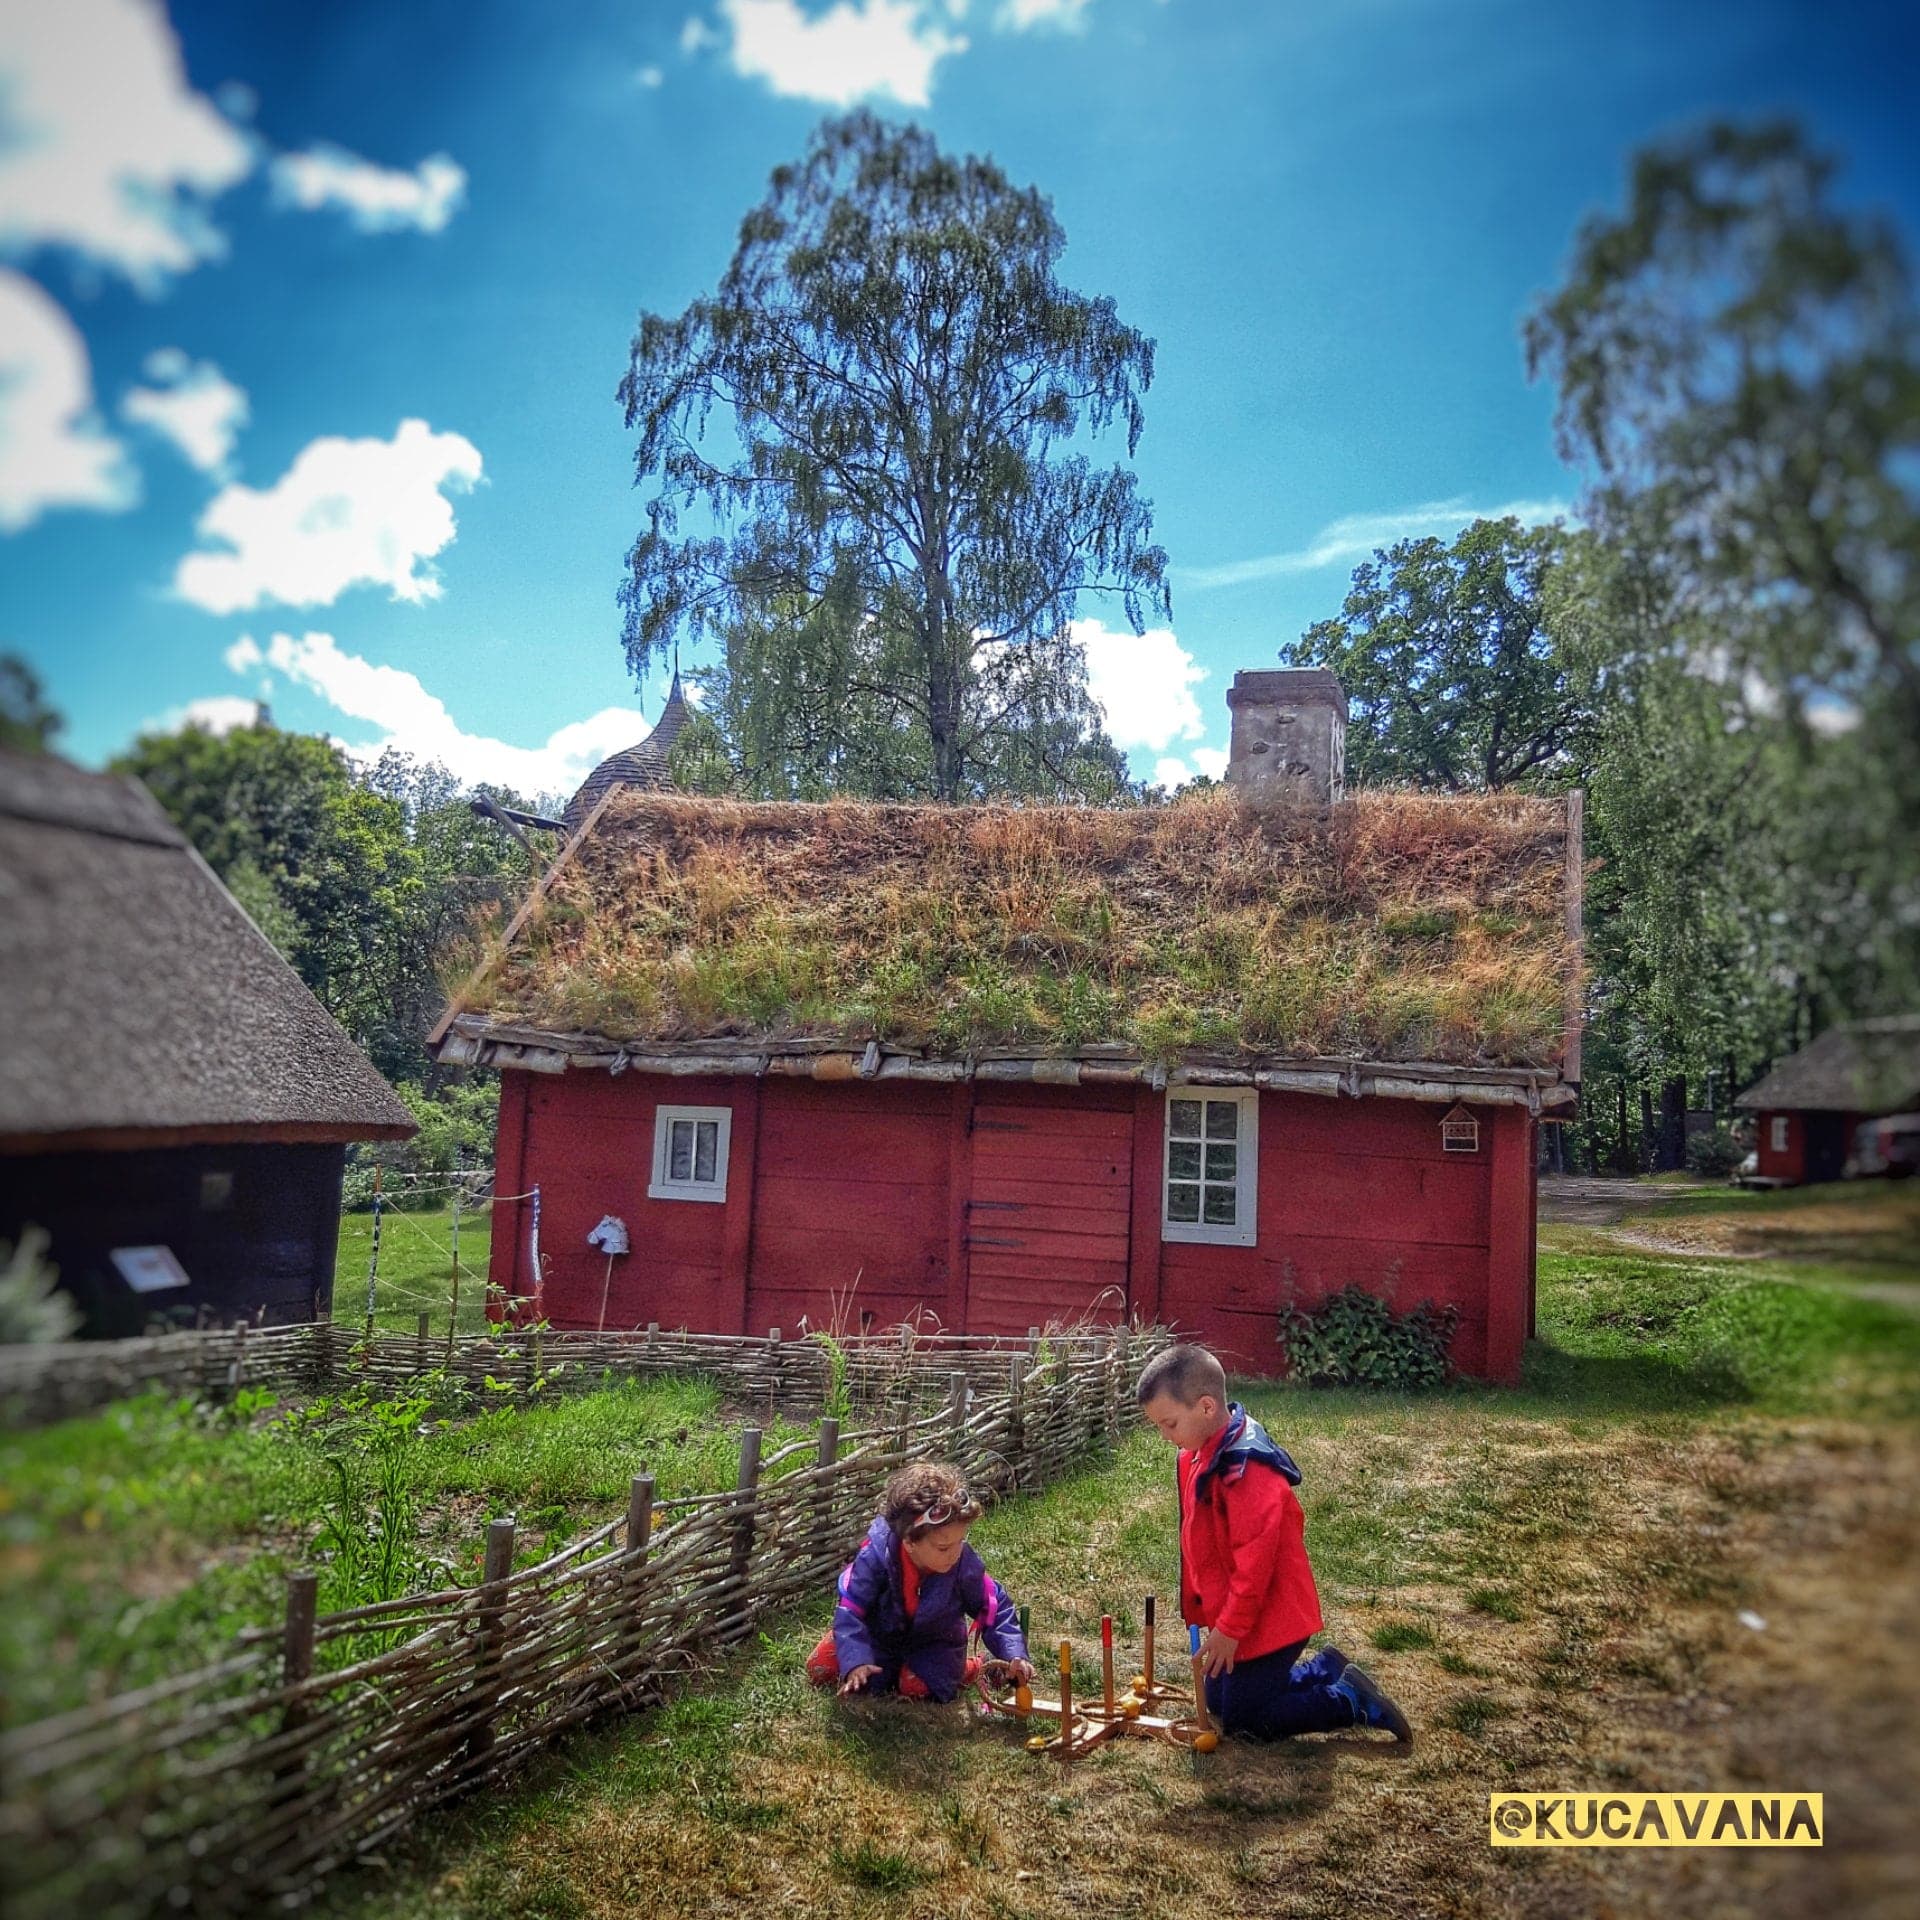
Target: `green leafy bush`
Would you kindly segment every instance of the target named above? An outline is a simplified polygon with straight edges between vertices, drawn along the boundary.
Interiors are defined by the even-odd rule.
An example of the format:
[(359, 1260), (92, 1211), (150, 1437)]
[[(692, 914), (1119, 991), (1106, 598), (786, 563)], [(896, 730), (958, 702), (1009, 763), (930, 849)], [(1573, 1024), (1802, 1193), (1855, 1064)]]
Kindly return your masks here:
[(1692, 1134), (1686, 1141), (1685, 1154), (1688, 1171), (1712, 1177), (1724, 1177), (1734, 1172), (1744, 1157), (1745, 1149), (1737, 1143), (1729, 1130), (1718, 1128), (1709, 1133)]
[(1457, 1307), (1424, 1301), (1404, 1315), (1396, 1315), (1384, 1299), (1352, 1284), (1310, 1310), (1290, 1305), (1280, 1313), (1279, 1338), (1285, 1349), (1290, 1377), (1302, 1384), (1411, 1392), (1443, 1385), (1451, 1375), (1450, 1348), (1458, 1317)]

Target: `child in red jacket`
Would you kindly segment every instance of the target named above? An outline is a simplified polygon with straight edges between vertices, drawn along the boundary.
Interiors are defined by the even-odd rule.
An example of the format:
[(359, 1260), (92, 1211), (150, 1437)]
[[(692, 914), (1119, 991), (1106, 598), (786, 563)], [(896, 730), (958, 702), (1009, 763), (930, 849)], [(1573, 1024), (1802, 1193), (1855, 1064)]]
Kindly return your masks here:
[(1302, 1477), (1295, 1463), (1227, 1393), (1224, 1370), (1212, 1352), (1181, 1344), (1163, 1351), (1145, 1368), (1138, 1385), (1137, 1399), (1148, 1421), (1177, 1449), (1182, 1613), (1187, 1622), (1208, 1629), (1202, 1648), (1208, 1708), (1225, 1730), (1269, 1739), (1359, 1725), (1391, 1731), (1402, 1743), (1412, 1740), (1407, 1719), (1364, 1672), (1330, 1644), (1302, 1659), (1308, 1640), (1324, 1626), (1304, 1541), (1304, 1516), (1293, 1490)]

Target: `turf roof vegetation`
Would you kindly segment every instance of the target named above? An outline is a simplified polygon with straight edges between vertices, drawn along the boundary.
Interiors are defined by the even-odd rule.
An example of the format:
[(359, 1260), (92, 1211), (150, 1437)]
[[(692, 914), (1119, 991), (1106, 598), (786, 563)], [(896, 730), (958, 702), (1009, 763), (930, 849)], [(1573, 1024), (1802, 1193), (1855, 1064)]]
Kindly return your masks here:
[(868, 1040), (942, 1056), (995, 1047), (1055, 1056), (1108, 1046), (1147, 1056), (1338, 1056), (1472, 1066), (1543, 1067), (1558, 1059), (1576, 951), (1565, 927), (1566, 811), (1560, 800), (1518, 796), (1434, 796), (1378, 790), (1355, 795), (1331, 810), (1251, 810), (1225, 791), (1137, 809), (754, 804), (635, 793), (619, 795), (569, 856), (512, 946), (494, 952), (457, 996), (457, 1009), (520, 1025), (623, 1042)]

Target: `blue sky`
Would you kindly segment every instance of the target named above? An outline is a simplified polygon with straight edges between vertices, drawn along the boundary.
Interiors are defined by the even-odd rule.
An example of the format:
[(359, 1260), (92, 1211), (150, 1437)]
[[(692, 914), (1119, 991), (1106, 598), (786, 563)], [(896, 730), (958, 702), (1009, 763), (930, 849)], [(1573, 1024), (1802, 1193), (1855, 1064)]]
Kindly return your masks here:
[(641, 507), (615, 394), (638, 310), (676, 311), (724, 270), (741, 216), (822, 115), (857, 98), (926, 121), (949, 148), (985, 151), (1051, 195), (1069, 241), (1062, 272), (1159, 342), (1137, 467), (1174, 567), (1173, 626), (1143, 641), (1085, 628), (1112, 727), (1139, 773), (1218, 765), (1229, 680), (1338, 607), (1352, 566), (1373, 544), (1510, 507), (1546, 516), (1578, 493), (1550, 443), (1551, 394), (1524, 382), (1518, 319), (1557, 275), (1582, 212), (1619, 200), (1627, 156), (1643, 139), (1714, 112), (1794, 111), (1846, 158), (1845, 194), (1895, 211), (1911, 236), (1920, 210), (1910, 118), (1920, 33), (1912, 7), (1501, 0), (969, 0), (333, 0), (263, 7), (254, 0), (0, 0), (0, 647), (25, 652), (70, 720), (66, 750), (98, 762), (148, 723), (232, 719), (264, 691), (278, 722), (442, 757), (464, 776), (553, 791), (643, 731), (662, 694), (626, 675), (614, 596)]

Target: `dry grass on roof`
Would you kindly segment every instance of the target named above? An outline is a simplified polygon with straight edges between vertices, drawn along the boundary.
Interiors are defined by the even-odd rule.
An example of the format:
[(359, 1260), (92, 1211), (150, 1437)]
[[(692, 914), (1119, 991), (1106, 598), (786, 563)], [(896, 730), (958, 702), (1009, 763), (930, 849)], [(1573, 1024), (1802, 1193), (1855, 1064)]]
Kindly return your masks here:
[(458, 994), (461, 1007), (554, 1030), (592, 1032), (623, 1041), (828, 1038), (953, 1052), (1025, 1045), (1044, 1053), (1120, 1044), (1161, 1059), (1194, 1054), (1318, 1055), (1514, 1065), (1547, 1063), (1558, 1054), (1572, 955), (1564, 933), (1564, 811), (1556, 800), (1366, 792), (1330, 813), (1256, 814), (1225, 793), (1140, 809), (766, 805), (634, 793), (618, 797), (558, 878), (526, 931)]

